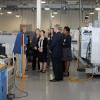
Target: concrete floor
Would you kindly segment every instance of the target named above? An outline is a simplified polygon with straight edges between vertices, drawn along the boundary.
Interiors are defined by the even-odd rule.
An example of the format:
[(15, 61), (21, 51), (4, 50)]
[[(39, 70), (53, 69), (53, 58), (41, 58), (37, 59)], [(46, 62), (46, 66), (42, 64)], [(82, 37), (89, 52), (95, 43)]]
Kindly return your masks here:
[[(49, 73), (45, 74), (42, 74), (37, 72), (29, 71), (28, 74), (28, 80), (23, 81), (23, 83), (21, 82), (18, 83), (18, 87), (23, 87), (28, 93), (28, 97), (25, 98), (19, 99), (22, 100), (100, 100), (100, 79), (86, 80), (88, 81), (82, 82), (71, 82), (66, 79), (62, 82), (56, 83), (52, 83), (48, 81), (49, 79)], [(16, 89), (16, 95), (20, 96), (23, 95), (23, 94), (19, 92)], [(79, 76), (80, 75), (74, 72), (75, 73), (70, 75), (74, 76), (73, 75)], [(17, 99), (14, 100), (20, 100), (18, 99)]]

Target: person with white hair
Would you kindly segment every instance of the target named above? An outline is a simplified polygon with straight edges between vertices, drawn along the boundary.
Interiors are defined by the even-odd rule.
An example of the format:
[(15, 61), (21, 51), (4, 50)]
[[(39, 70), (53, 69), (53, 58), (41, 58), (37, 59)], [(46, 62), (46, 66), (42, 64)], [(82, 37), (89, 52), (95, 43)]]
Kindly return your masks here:
[(58, 24), (54, 26), (54, 30), (55, 34), (52, 39), (51, 48), (52, 56), (53, 70), (55, 78), (53, 80), (49, 80), (52, 82), (56, 82), (64, 80), (63, 79), (63, 73), (62, 60), (62, 33), (60, 31), (61, 28), (60, 25), (59, 26)]

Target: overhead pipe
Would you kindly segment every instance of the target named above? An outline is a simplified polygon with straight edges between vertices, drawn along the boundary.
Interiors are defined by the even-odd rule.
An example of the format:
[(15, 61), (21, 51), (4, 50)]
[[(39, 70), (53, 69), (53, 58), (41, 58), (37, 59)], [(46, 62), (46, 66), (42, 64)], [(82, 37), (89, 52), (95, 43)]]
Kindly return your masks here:
[[(17, 6), (18, 9), (32, 9), (32, 8), (35, 8), (36, 9), (37, 8), (35, 4), (29, 4), (25, 6), (24, 5), (15, 5), (15, 6)], [(57, 10), (60, 10), (61, 9), (61, 4), (49, 4), (49, 6), (51, 9), (57, 9)], [(79, 5), (69, 5), (68, 7), (65, 8), (68, 9), (68, 7), (73, 10), (79, 10), (80, 8)], [(93, 5), (83, 5), (83, 9), (85, 9), (85, 10), (87, 9), (87, 10), (90, 10), (92, 8), (94, 9), (95, 8), (95, 5), (94, 6)], [(0, 5), (1, 8), (7, 8), (7, 5)], [(45, 4), (44, 5), (42, 5), (42, 10), (45, 7)], [(65, 6), (65, 4), (62, 4), (62, 7), (64, 7)], [(11, 6), (12, 6), (12, 5)], [(14, 6), (14, 5), (13, 5)]]

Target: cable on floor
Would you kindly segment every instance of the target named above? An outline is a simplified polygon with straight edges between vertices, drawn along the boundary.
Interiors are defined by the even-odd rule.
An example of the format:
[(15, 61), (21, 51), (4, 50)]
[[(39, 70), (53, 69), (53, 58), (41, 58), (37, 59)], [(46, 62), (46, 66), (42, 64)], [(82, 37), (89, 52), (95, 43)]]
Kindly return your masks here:
[(21, 89), (15, 84), (15, 88), (20, 92), (26, 95), (20, 96), (15, 96), (15, 98), (20, 98), (18, 99), (28, 97), (28, 92)]
[[(25, 98), (25, 97), (28, 97), (28, 92), (21, 89), (16, 85), (16, 82), (15, 82), (14, 87), (15, 87), (15, 89), (17, 89), (19, 92), (23, 93), (23, 95), (22, 96), (16, 96), (15, 93), (14, 94), (8, 94), (7, 98), (8, 98), (8, 100), (13, 100), (13, 99), (17, 98), (17, 99), (20, 99), (20, 98)], [(16, 92), (14, 91), (14, 92)]]
[[(17, 76), (16, 73), (17, 68), (15, 67), (14, 68), (14, 87), (20, 92), (24, 94), (23, 96), (16, 96), (14, 93), (15, 96), (13, 97), (18, 99), (28, 97), (28, 92), (24, 90), (23, 90), (16, 85)], [(13, 58), (13, 66), (15, 66), (15, 61), (17, 60), (14, 60), (14, 56)], [(15, 91), (14, 90), (14, 92), (15, 92)]]
[[(92, 76), (86, 79), (80, 78), (76, 76), (77, 77), (73, 76), (69, 76), (69, 78), (67, 78), (67, 80), (73, 83), (83, 83), (93, 79), (93, 75), (94, 76), (92, 73)], [(90, 65), (86, 65), (85, 67), (89, 66)], [(93, 70), (91, 71), (93, 72)], [(75, 67), (75, 66), (74, 65), (74, 67)]]

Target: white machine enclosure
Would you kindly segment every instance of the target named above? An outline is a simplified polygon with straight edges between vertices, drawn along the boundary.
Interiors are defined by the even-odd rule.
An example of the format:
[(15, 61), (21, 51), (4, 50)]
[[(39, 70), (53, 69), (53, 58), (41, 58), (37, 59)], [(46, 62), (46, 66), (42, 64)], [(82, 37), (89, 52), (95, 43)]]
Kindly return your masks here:
[(71, 45), (73, 57), (77, 58), (78, 57), (79, 47), (79, 30), (77, 29), (72, 29), (70, 35), (71, 33), (72, 40), (72, 44)]
[[(83, 27), (81, 33), (81, 38), (82, 36), (81, 43), (81, 56), (82, 58), (86, 58), (86, 54), (88, 45), (91, 38), (91, 56), (90, 54), (91, 58), (90, 61), (93, 66), (89, 67), (91, 68), (86, 68), (86, 73), (90, 74), (97, 75), (99, 74), (100, 76), (100, 54), (99, 56), (100, 52), (100, 28), (96, 28), (92, 27), (92, 28), (87, 27)], [(92, 31), (90, 32), (89, 33), (91, 33), (89, 36), (88, 32), (88, 31)], [(86, 33), (86, 31), (88, 35), (83, 34)]]
[(86, 58), (87, 51), (88, 45), (90, 41), (92, 33), (92, 29), (88, 27), (84, 27), (82, 28), (81, 29), (81, 56), (82, 58)]
[(91, 56), (91, 63), (93, 63), (97, 65), (100, 65), (100, 54), (99, 56), (100, 52), (100, 28), (92, 28), (92, 43)]

